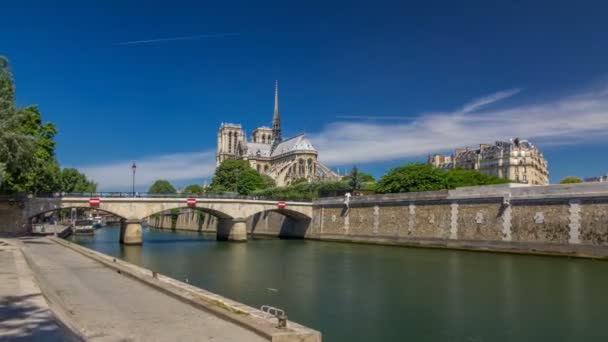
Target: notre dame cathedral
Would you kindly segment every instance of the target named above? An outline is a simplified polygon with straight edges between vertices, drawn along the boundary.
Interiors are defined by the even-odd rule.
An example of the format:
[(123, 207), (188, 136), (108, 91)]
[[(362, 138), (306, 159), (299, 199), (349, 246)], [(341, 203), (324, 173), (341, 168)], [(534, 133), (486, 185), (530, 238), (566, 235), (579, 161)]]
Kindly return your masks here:
[(272, 127), (259, 127), (253, 130), (250, 141), (248, 141), (244, 130), (240, 124), (222, 123), (218, 131), (217, 165), (227, 159), (241, 159), (249, 161), (250, 166), (262, 174), (266, 174), (275, 180), (277, 186), (285, 186), (297, 179), (305, 178), (310, 181), (323, 180), (338, 180), (340, 176), (318, 161), (318, 152), (304, 134), (285, 139), (282, 138), (278, 93), (278, 81), (275, 88), (275, 100)]

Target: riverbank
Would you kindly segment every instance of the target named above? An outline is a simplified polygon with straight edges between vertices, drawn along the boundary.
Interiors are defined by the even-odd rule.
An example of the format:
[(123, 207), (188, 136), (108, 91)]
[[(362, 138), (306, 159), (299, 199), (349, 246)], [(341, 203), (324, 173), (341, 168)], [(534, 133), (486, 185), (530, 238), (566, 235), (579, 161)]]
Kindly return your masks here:
[(22, 249), (35, 273), (44, 294), (60, 318), (86, 339), (97, 338), (108, 340), (128, 339), (146, 341), (187, 340), (213, 339), (217, 341), (320, 341), (320, 334), (302, 332), (305, 328), (289, 321), (288, 329), (275, 329), (276, 322), (261, 313), (256, 316), (246, 310), (256, 310), (162, 275), (153, 276), (151, 271), (56, 238), (34, 238), (24, 241)]

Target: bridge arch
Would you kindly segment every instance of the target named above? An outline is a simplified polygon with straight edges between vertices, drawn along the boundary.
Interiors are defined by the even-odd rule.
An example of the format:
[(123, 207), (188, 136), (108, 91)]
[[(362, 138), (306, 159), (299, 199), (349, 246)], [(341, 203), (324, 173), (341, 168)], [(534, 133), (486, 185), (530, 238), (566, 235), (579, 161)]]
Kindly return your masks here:
[(256, 212), (248, 217), (246, 221), (248, 233), (252, 235), (258, 235), (273, 236), (283, 238), (304, 238), (310, 230), (312, 221), (312, 217), (299, 211), (286, 208), (273, 208)]
[(126, 219), (126, 217), (109, 210), (97, 208), (89, 206), (79, 205), (74, 205), (72, 206), (63, 206), (56, 208), (43, 208), (39, 211), (31, 211), (27, 213), (28, 217), (28, 221), (32, 221), (31, 220), (36, 217), (53, 212), (57, 212), (63, 210), (70, 209), (68, 210), (75, 209), (92, 210), (104, 212), (112, 215), (117, 217), (121, 219)]

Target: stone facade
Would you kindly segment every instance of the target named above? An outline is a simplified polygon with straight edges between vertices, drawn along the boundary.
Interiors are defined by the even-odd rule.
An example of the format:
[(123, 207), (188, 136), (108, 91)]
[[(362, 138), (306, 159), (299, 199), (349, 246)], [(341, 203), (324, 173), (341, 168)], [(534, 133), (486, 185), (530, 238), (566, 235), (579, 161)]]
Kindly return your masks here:
[(608, 257), (608, 184), (583, 184), (529, 187), (512, 184), (492, 186), (460, 188), (447, 191), (365, 196), (353, 198), (346, 209), (341, 198), (331, 198), (319, 199), (314, 202), (312, 227), (309, 236), (316, 239), (391, 244), (491, 250), (526, 253), (545, 253), (600, 257)]
[(218, 132), (216, 161), (218, 166), (226, 159), (240, 159), (249, 161), (250, 166), (258, 171), (271, 177), (278, 186), (288, 185), (295, 180), (303, 178), (310, 180), (337, 180), (339, 176), (318, 161), (318, 152), (306, 136), (302, 134), (286, 139), (282, 139), (280, 118), (278, 102), (278, 85), (275, 91), (275, 106), (272, 127), (259, 127), (253, 130), (251, 140), (248, 141), (244, 130), (240, 124), (222, 123)]
[(456, 168), (475, 170), (519, 183), (534, 185), (547, 185), (549, 181), (547, 161), (545, 160), (543, 155), (536, 147), (526, 140), (521, 140), (517, 138), (509, 142), (501, 141), (497, 141), (494, 145), (486, 144), (480, 144), (478, 148), (469, 147), (460, 149), (456, 149), (454, 155), (444, 155), (436, 154), (429, 156), (428, 162), (439, 168), (445, 169)]

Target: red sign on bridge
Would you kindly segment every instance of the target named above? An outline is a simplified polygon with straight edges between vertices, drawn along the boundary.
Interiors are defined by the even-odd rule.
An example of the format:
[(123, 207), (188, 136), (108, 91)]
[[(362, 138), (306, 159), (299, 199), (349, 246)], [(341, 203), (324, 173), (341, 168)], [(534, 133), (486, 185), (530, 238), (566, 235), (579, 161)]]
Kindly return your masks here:
[(97, 197), (93, 198), (90, 198), (89, 201), (89, 205), (92, 206), (98, 206), (100, 203), (100, 199)]
[(196, 204), (196, 198), (188, 198), (187, 201), (187, 205), (190, 206), (195, 206)]
[(284, 201), (279, 201), (277, 204), (278, 208), (281, 209), (285, 208), (286, 206), (286, 202)]

